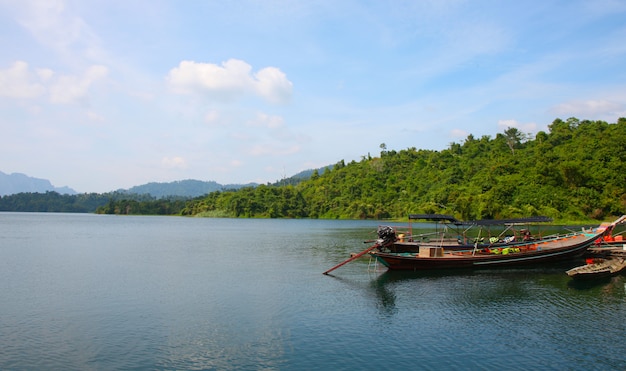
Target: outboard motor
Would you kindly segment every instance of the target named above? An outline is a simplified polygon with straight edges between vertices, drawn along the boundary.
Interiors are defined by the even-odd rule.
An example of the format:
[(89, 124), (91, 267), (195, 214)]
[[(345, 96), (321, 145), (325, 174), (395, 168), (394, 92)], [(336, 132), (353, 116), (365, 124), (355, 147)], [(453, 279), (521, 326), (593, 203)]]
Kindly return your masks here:
[(392, 227), (388, 226), (380, 226), (378, 229), (377, 233), (378, 237), (377, 244), (382, 247), (382, 246), (386, 246), (391, 244), (397, 240), (396, 236), (395, 231)]

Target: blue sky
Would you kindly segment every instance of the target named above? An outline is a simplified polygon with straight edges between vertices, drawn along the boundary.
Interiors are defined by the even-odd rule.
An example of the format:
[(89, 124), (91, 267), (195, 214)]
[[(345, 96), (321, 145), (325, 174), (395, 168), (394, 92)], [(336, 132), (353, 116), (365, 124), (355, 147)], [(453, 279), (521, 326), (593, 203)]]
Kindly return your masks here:
[(546, 128), (556, 118), (575, 118), (615, 122), (626, 114), (626, 1), (455, 1), (248, 0), (234, 1), (0, 1), (0, 131), (0, 171), (48, 179), (56, 186), (69, 186), (80, 192), (106, 192), (154, 181), (163, 182), (187, 179), (212, 180), (222, 183), (272, 182), (304, 170), (379, 154), (381, 142), (394, 151), (409, 148), (441, 150), (472, 135), (493, 137), (511, 126), (531, 135)]

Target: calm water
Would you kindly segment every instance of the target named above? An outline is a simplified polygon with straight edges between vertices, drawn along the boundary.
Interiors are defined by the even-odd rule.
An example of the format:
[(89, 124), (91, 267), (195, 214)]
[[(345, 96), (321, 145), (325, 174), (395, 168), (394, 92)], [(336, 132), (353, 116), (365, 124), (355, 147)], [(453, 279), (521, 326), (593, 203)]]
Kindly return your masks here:
[(573, 286), (564, 271), (573, 264), (550, 268), (484, 271), (449, 274), (393, 274), (368, 265), (368, 258), (351, 263), (326, 276), (320, 273), (368, 246), (361, 241), (372, 237), (378, 222), (299, 220), (248, 220), (48, 214), (0, 213), (0, 370), (378, 370), (382, 369), (583, 370), (626, 370), (626, 277), (620, 276), (593, 286)]

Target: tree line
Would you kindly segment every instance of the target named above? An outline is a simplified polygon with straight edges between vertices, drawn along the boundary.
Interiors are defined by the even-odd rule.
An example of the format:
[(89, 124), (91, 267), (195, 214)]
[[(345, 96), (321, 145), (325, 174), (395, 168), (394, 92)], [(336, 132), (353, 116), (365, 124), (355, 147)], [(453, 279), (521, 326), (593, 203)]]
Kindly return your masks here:
[(280, 187), (261, 186), (234, 192), (216, 192), (206, 197), (188, 202), (181, 211), (181, 215), (219, 215), (235, 217), (287, 217), (373, 219), (404, 218), (410, 213), (446, 213), (465, 220), (507, 218), (544, 215), (560, 220), (599, 220), (626, 213), (626, 173), (621, 169), (626, 160), (626, 118), (621, 118), (614, 125), (603, 121), (580, 120), (572, 118), (566, 120), (556, 119), (550, 124), (547, 132), (542, 131), (531, 137), (515, 128), (509, 128), (495, 137), (483, 136), (479, 139), (470, 134), (462, 143), (451, 143), (447, 149), (440, 151), (409, 149), (399, 151), (389, 150), (382, 143), (379, 157), (363, 156), (360, 161), (345, 162), (340, 161), (320, 174), (314, 171), (310, 179), (297, 184)]
[(130, 194), (123, 192), (112, 192), (100, 194), (96, 193), (88, 193), (71, 195), (61, 194), (55, 191), (48, 191), (44, 193), (28, 192), (24, 192), (0, 197), (0, 211), (27, 212), (56, 212), (79, 213), (94, 213), (98, 208), (119, 200), (138, 202), (147, 202), (154, 201), (157, 199), (151, 195), (139, 194)]
[(626, 213), (626, 173), (621, 169), (626, 160), (626, 118), (621, 118), (615, 123), (570, 118), (566, 120), (556, 119), (543, 131), (531, 136), (511, 127), (493, 137), (468, 135), (461, 143), (452, 142), (446, 149), (439, 151), (410, 148), (398, 151), (388, 150), (385, 144), (380, 144), (380, 156), (362, 156), (360, 161), (340, 161), (319, 171), (314, 169), (308, 179), (248, 187), (236, 190), (214, 191), (205, 196), (185, 200), (177, 199), (161, 200), (151, 199), (109, 198), (106, 203), (96, 208), (96, 212), (111, 214), (149, 214), (223, 217), (296, 218), (401, 219), (412, 213), (445, 213), (464, 220), (510, 218), (543, 215), (564, 221), (602, 220)]

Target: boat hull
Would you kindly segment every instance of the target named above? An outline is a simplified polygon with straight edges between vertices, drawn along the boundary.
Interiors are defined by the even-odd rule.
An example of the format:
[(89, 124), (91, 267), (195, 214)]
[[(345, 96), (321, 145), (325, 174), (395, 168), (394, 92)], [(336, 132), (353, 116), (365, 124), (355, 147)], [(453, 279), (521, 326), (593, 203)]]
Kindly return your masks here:
[(581, 257), (589, 246), (597, 239), (598, 235), (577, 234), (532, 244), (520, 244), (515, 246), (521, 251), (504, 254), (486, 253), (482, 251), (461, 253), (457, 252), (447, 252), (438, 256), (422, 256), (412, 253), (390, 253), (378, 251), (369, 253), (391, 270), (414, 270), (447, 269), (487, 268), (505, 266), (519, 266), (540, 264)]
[(606, 278), (619, 273), (626, 269), (626, 257), (610, 256), (607, 258), (599, 259), (599, 262), (594, 262), (568, 270), (566, 273), (575, 280), (593, 280)]
[(574, 280), (579, 281), (585, 281), (600, 280), (608, 278), (612, 276), (613, 275), (609, 269), (601, 269), (603, 270), (599, 270), (592, 272), (581, 272), (571, 276)]

